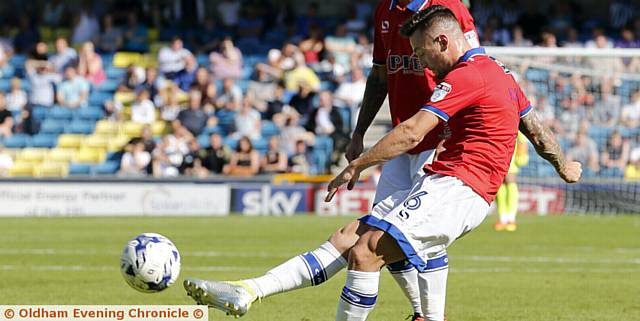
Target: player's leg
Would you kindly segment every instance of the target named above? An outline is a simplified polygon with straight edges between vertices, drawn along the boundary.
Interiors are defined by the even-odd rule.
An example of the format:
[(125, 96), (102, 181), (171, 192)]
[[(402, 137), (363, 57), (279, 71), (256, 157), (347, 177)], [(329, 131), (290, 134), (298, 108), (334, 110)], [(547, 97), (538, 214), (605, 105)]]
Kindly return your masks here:
[(508, 212), (507, 216), (508, 222), (506, 228), (507, 231), (513, 231), (517, 230), (516, 219), (518, 209), (519, 197), (519, 192), (517, 184), (517, 174), (514, 172), (510, 172), (505, 179), (505, 183), (507, 191), (507, 204)]
[(508, 201), (507, 203), (508, 196), (508, 192), (507, 187), (505, 182), (500, 187), (496, 195), (496, 201), (495, 199), (497, 209), (498, 219), (494, 227), (496, 231), (503, 231), (506, 227), (509, 222), (508, 217)]

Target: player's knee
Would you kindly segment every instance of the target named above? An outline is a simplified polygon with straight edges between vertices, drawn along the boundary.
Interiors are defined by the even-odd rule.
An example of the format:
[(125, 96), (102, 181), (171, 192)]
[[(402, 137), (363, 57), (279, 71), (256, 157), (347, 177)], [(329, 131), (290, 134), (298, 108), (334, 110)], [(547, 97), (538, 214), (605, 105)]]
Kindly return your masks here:
[(376, 255), (372, 250), (367, 243), (363, 242), (358, 242), (351, 248), (350, 255), (350, 261), (352, 265), (358, 267), (367, 267), (375, 264), (378, 259)]

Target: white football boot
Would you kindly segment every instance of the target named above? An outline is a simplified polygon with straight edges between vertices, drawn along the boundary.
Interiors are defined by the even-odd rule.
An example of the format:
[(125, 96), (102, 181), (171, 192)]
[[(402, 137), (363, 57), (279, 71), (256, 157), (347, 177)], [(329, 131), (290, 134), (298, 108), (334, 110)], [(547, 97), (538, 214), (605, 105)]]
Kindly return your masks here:
[(195, 279), (186, 279), (184, 282), (184, 287), (188, 295), (192, 297), (199, 305), (206, 305), (222, 311), (229, 315), (240, 317), (246, 314), (254, 301), (258, 299), (257, 295), (251, 287), (243, 281), (227, 282), (210, 281)]

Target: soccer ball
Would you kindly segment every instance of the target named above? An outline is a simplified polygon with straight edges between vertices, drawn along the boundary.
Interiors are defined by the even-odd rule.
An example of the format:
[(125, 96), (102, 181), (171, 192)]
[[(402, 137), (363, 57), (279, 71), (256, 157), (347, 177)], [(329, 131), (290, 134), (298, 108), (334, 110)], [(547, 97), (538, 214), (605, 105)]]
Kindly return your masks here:
[(130, 240), (125, 247), (121, 257), (121, 263), (120, 268), (125, 281), (133, 288), (141, 292), (148, 293), (152, 293), (161, 291), (169, 287), (177, 280), (180, 270), (180, 255), (174, 244), (167, 238), (159, 234), (153, 233), (144, 233)]

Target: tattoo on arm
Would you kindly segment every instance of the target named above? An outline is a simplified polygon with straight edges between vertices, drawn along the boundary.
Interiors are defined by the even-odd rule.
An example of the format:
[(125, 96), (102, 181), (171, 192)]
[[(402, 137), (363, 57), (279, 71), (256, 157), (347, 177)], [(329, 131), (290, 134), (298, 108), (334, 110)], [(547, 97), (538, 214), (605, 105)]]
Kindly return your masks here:
[(360, 112), (354, 132), (364, 136), (366, 131), (374, 120), (376, 115), (380, 109), (387, 95), (387, 83), (386, 66), (374, 66), (367, 79), (366, 87)]
[(565, 165), (565, 158), (561, 148), (554, 135), (551, 131), (540, 119), (534, 110), (520, 120), (519, 130), (525, 135), (534, 146), (539, 155), (553, 165), (557, 172), (561, 173)]

